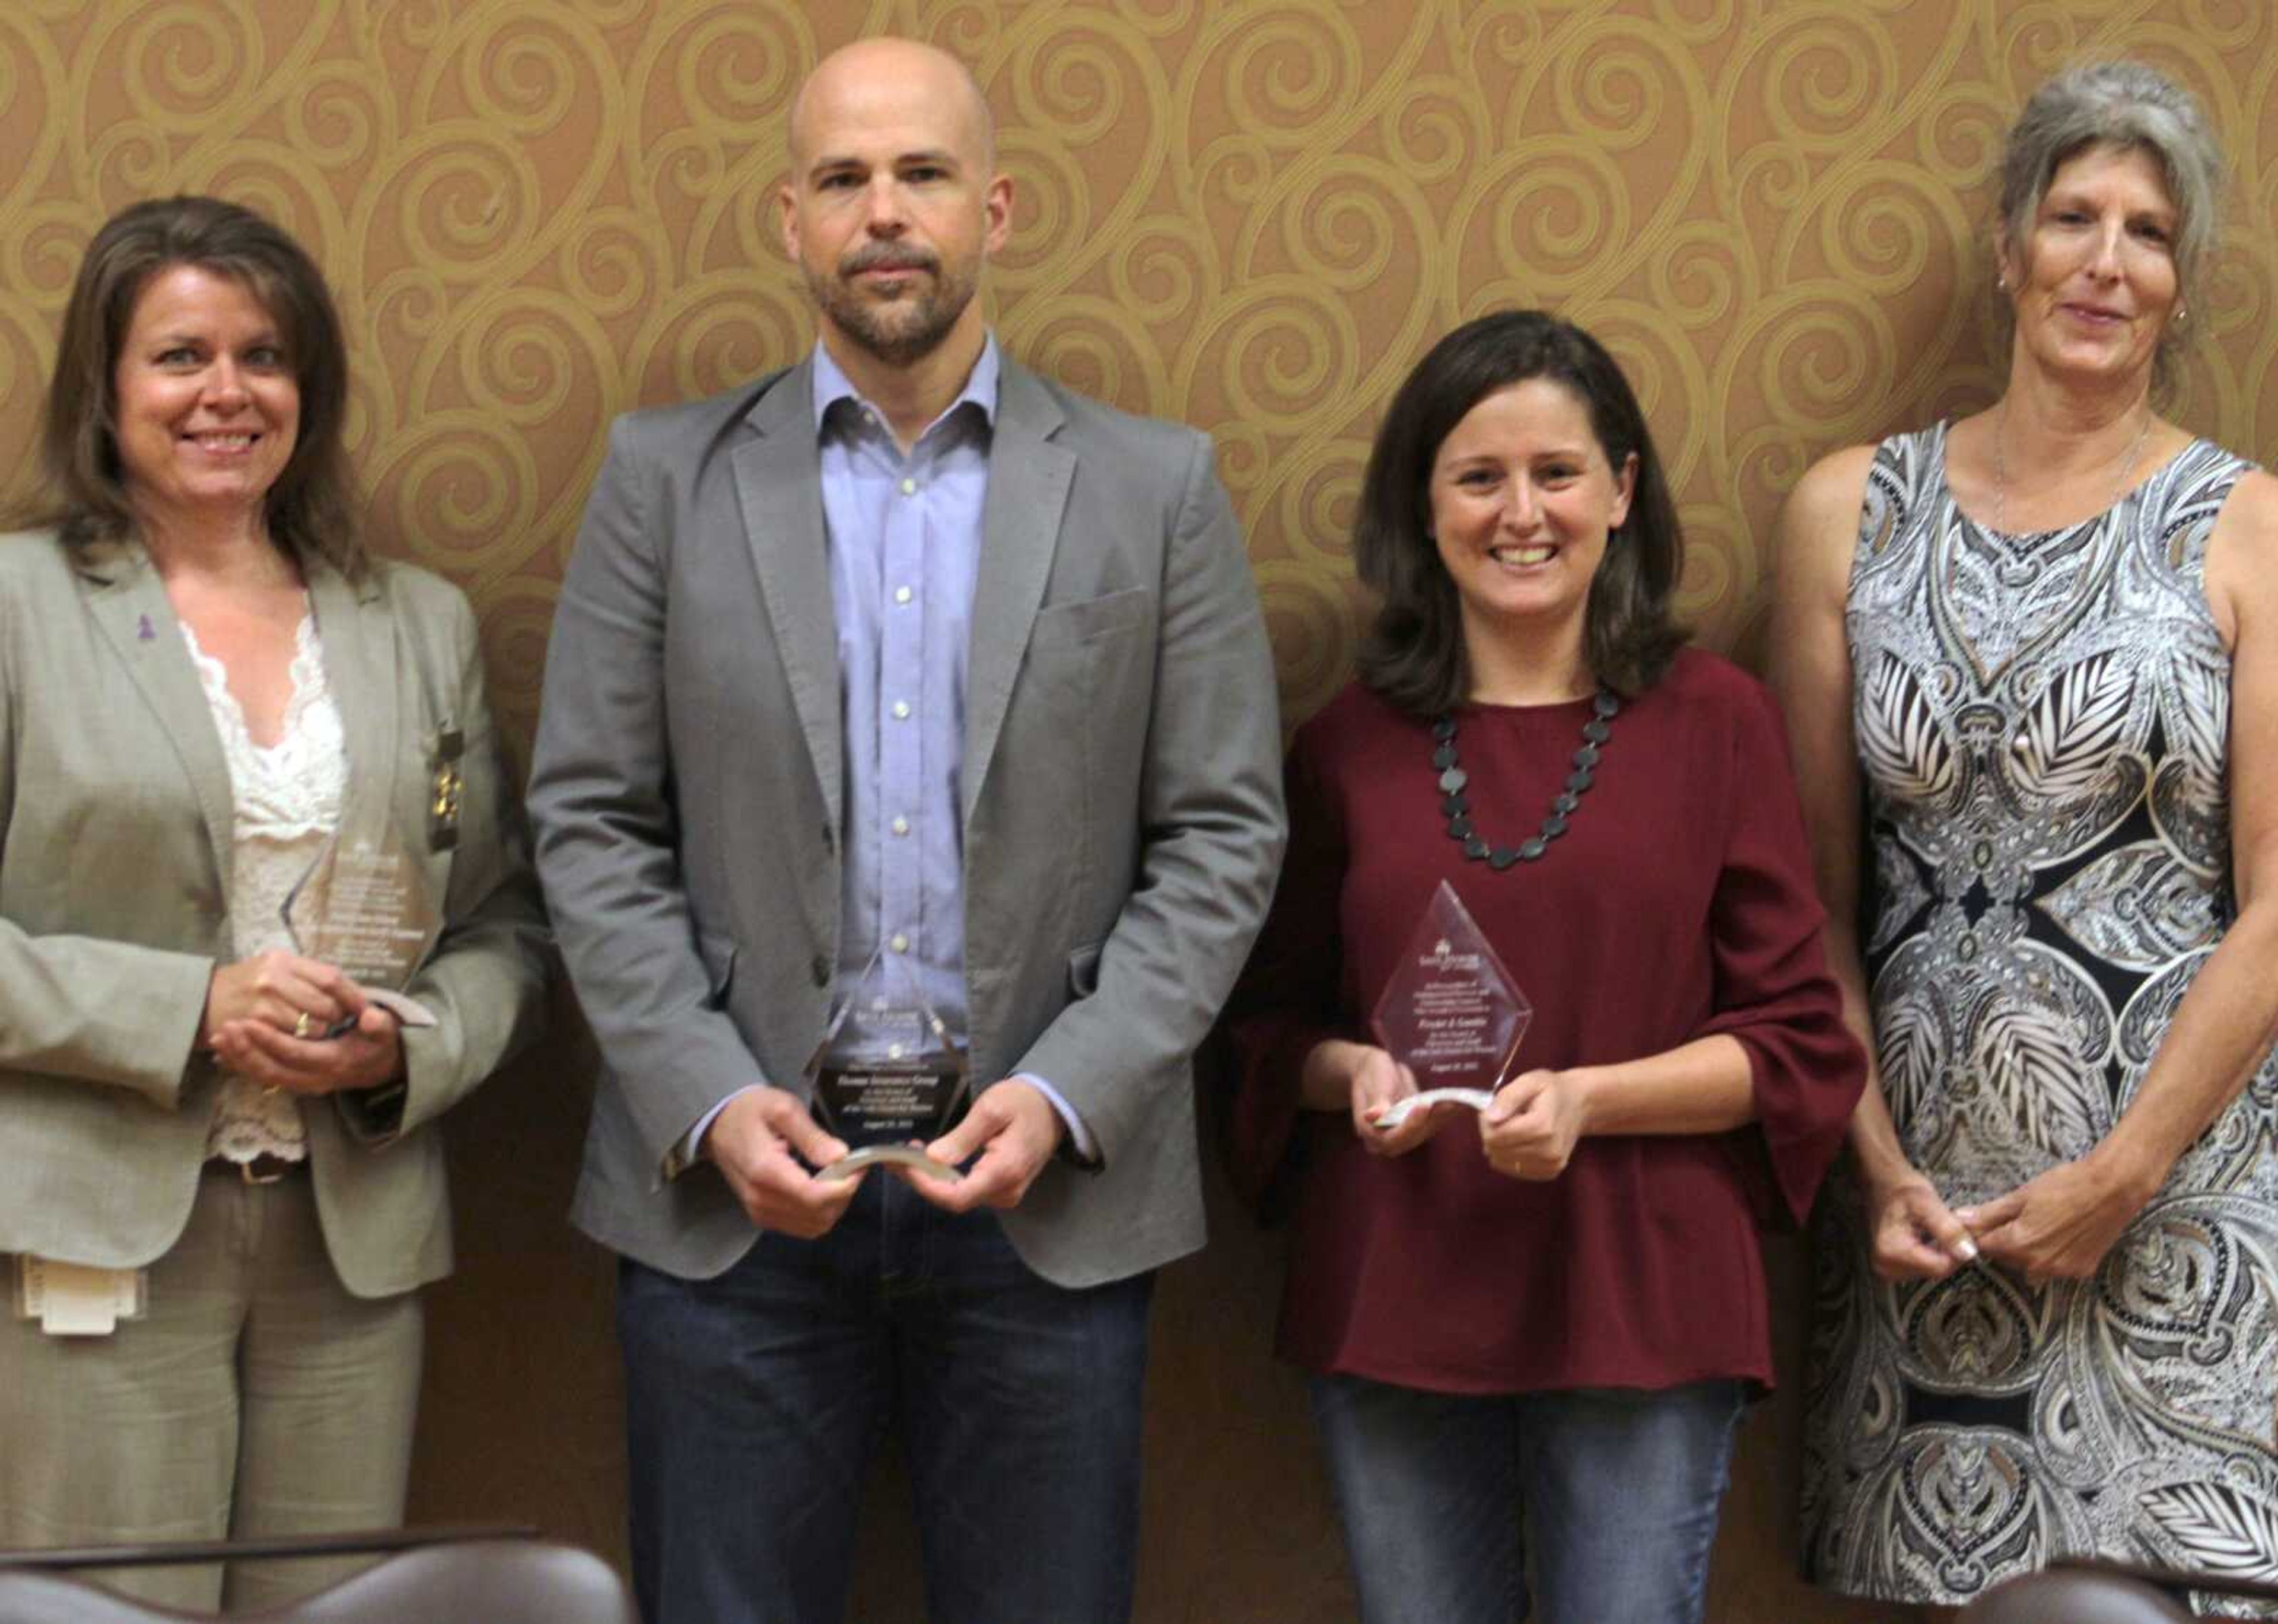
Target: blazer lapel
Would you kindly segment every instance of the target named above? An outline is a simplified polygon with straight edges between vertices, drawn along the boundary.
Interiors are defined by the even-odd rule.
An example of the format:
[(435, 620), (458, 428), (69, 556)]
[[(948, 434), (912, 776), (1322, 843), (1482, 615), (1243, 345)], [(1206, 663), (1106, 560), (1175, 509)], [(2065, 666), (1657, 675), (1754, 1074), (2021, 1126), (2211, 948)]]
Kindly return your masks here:
[(972, 613), (962, 778), (963, 818), (969, 822), (1003, 725), (1013, 688), (1048, 579), (1076, 460), (1074, 453), (1052, 440), (1065, 416), (1034, 376), (1005, 357), (1001, 362), (998, 410), (991, 446), (982, 543)]
[(838, 662), (813, 408), (812, 359), (790, 369), (753, 406), (745, 420), (754, 433), (730, 454), (735, 486), (776, 646), (784, 667), (832, 829), (842, 820), (843, 743)]
[(398, 650), (380, 587), (374, 579), (355, 586), (327, 566), (311, 566), (309, 586), (330, 693), (340, 717), (348, 766), (348, 786), (339, 826), (343, 834), (384, 830), (413, 843), (420, 831), (391, 830), (388, 824), (395, 789), (394, 764), (399, 760)]
[(159, 721), (190, 782), (200, 809), (215, 872), (226, 890), (233, 871), (233, 802), (228, 767), (201, 682), (159, 576), (139, 548), (120, 547), (104, 560), (102, 576), (82, 577), (92, 616)]

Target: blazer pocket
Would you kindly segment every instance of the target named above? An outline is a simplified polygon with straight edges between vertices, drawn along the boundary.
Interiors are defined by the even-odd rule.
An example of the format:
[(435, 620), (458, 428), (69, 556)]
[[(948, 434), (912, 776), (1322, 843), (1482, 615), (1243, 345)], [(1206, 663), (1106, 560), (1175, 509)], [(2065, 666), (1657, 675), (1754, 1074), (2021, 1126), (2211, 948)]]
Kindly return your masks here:
[(1032, 644), (1038, 648), (1080, 648), (1145, 625), (1154, 617), (1154, 592), (1143, 586), (1120, 590), (1095, 599), (1048, 605), (1038, 610), (1032, 634)]
[(1075, 949), (1068, 957), (1068, 979), (1071, 995), (1075, 999), (1086, 998), (1097, 991), (1099, 966), (1104, 943), (1095, 942)]
[(738, 949), (732, 938), (714, 932), (698, 931), (697, 937), (699, 956), (705, 967), (710, 1000), (715, 1008), (724, 1006), (732, 980)]

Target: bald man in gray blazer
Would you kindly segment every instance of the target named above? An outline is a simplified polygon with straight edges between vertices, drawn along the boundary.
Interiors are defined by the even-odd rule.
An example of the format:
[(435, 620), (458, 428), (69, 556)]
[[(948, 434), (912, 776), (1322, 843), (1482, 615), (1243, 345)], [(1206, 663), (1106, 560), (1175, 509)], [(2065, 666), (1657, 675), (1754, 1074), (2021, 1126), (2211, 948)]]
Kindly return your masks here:
[[(576, 1219), (623, 1255), (618, 1320), (627, 1364), (636, 1579), (649, 1620), (837, 1620), (845, 1609), (858, 1495), (879, 1430), (898, 1423), (913, 1466), (932, 1611), (941, 1619), (1112, 1621), (1129, 1610), (1150, 1271), (1203, 1244), (1189, 1060), (1231, 985), (1269, 899), (1283, 841), (1273, 673), (1239, 532), (1203, 435), (1112, 411), (1027, 371), (997, 348), (974, 294), (1011, 217), (984, 101), (954, 58), (903, 41), (868, 41), (827, 58), (799, 92), (780, 224), (818, 305), (820, 343), (801, 363), (722, 398), (620, 420), (565, 582), (549, 656), (531, 801), (541, 871), (572, 977), (604, 1056)], [(974, 1097), (927, 1148), (963, 1178), (875, 1168), (851, 1180), (817, 1178), (849, 1145), (811, 1115), (810, 1082), (840, 1011), (880, 964), (894, 964), (968, 1055)]]

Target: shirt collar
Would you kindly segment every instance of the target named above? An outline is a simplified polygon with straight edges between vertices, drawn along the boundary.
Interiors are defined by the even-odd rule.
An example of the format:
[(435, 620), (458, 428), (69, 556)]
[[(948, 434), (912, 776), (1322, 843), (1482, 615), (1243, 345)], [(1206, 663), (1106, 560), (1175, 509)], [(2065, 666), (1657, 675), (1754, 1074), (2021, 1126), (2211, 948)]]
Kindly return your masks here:
[[(959, 394), (925, 432), (955, 415), (968, 403), (977, 408), (984, 423), (992, 427), (998, 401), (1000, 359), (998, 343), (990, 331)], [(857, 409), (875, 411), (872, 402), (864, 400), (819, 339), (813, 351), (812, 379), (813, 411), (818, 436), (823, 431), (830, 410), (843, 401), (852, 403)]]

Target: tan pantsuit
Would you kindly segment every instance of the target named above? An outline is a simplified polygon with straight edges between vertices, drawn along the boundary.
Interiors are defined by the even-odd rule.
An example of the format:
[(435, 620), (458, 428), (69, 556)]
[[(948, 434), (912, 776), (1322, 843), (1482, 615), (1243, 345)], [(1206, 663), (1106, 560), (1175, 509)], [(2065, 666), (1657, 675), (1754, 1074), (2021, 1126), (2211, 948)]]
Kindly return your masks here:
[[(19, 1320), (0, 1324), (0, 1545), (364, 1529), (399, 1519), (419, 1366), (418, 1287), (448, 1272), (452, 1241), (439, 1117), (493, 1070), (533, 1027), (546, 974), (543, 919), (483, 687), (475, 618), (461, 594), (424, 571), (382, 562), (358, 582), (311, 565), (307, 583), (349, 766), (342, 829), (394, 828), (420, 862), (447, 918), (440, 941), (406, 988), (437, 1020), (402, 1033), (406, 1085), (393, 1105), (352, 1092), (302, 1102), (308, 1170), (258, 1189), (204, 1168), (218, 1074), (190, 1053), (212, 971), (241, 956), (231, 932), (233, 786), (207, 703), (157, 572), (131, 545), (75, 562), (46, 535), (0, 536), (0, 1252), (150, 1273), (150, 1316), (103, 1338), (57, 1343)], [(307, 1564), (230, 1575), (229, 1599), (240, 1606), (324, 1577)], [(149, 1573), (128, 1583), (211, 1603), (216, 1577)]]
[[(10, 1319), (0, 1346), (0, 1539), (35, 1545), (263, 1536), (388, 1527), (401, 1521), (420, 1367), (422, 1311), (416, 1292), (364, 1300), (341, 1287), (325, 1248), (306, 1174), (260, 1186), (209, 1170), (180, 1241), (149, 1268), (149, 1313), (104, 1337), (49, 1337), (33, 1321)], [(348, 1574), (360, 1563), (302, 1560), (233, 1566), (226, 1581), (217, 1566), (121, 1569), (98, 1576), (124, 1592), (187, 1610), (268, 1606)]]

